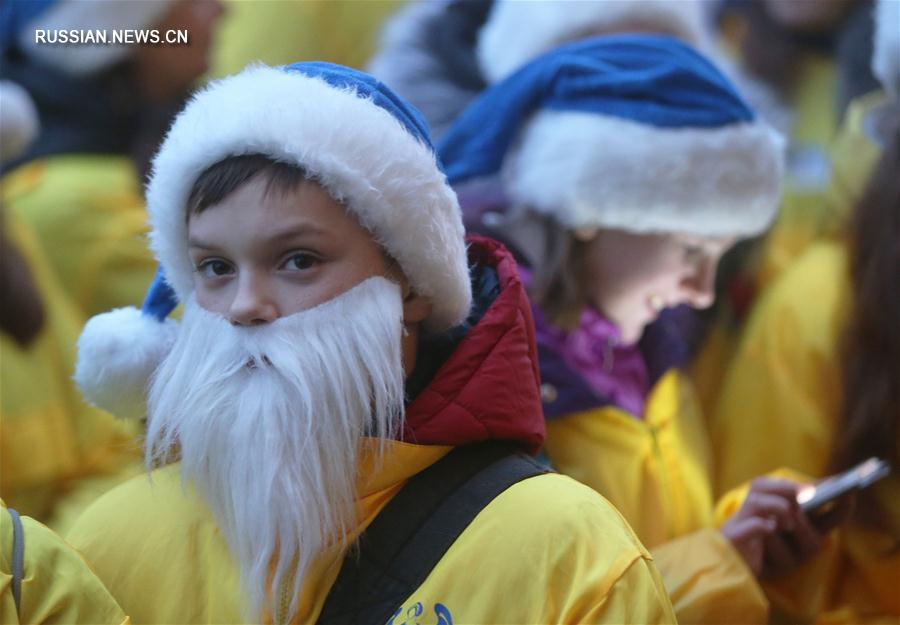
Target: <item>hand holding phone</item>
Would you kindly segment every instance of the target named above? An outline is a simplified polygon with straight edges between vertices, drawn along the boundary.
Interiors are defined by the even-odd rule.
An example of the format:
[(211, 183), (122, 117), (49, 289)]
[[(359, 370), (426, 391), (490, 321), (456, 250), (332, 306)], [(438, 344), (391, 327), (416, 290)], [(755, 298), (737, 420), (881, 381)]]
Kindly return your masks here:
[(830, 512), (841, 498), (870, 486), (890, 473), (890, 468), (887, 463), (877, 458), (873, 457), (844, 472), (825, 479), (817, 483), (803, 487), (798, 491), (797, 498), (798, 503), (807, 516), (814, 520), (823, 517)]

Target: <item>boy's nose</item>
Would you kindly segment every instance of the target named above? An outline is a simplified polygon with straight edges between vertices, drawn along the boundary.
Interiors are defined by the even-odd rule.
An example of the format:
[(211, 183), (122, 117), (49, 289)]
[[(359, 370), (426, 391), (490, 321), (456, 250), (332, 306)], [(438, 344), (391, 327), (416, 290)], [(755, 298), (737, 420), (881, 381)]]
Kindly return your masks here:
[(237, 291), (229, 309), (229, 319), (233, 325), (249, 326), (269, 323), (279, 318), (279, 312), (275, 301), (271, 296), (265, 282), (257, 276), (248, 275), (240, 279)]

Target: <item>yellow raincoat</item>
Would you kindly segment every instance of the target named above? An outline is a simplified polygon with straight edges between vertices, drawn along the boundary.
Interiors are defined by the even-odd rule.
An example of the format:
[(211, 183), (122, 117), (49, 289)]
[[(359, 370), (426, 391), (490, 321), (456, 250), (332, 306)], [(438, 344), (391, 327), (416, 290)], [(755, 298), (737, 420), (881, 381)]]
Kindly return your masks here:
[(226, 11), (213, 42), (211, 77), (217, 78), (237, 73), (254, 61), (262, 61), (270, 65), (288, 64), (300, 61), (327, 61), (361, 69), (376, 48), (381, 23), (403, 4), (398, 0), (283, 0), (268, 2), (249, 2), (241, 0), (226, 0)]
[(841, 232), (847, 218), (860, 198), (869, 178), (871, 172), (881, 153), (879, 141), (875, 136), (879, 131), (877, 113), (890, 101), (884, 91), (875, 91), (854, 100), (848, 107), (844, 123), (832, 147), (832, 174), (825, 200), (825, 209), (826, 217), (821, 231), (829, 235)]
[(0, 499), (0, 622), (11, 625), (19, 623), (35, 624), (52, 623), (110, 624), (114, 625), (130, 623), (127, 617), (102, 583), (90, 569), (79, 554), (61, 538), (43, 525), (28, 517), (21, 517), (24, 537), (24, 560), (20, 609), (17, 615), (12, 589), (12, 563), (13, 523), (5, 505)]
[(33, 343), (24, 349), (4, 334), (0, 337), (0, 495), (21, 514), (38, 518), (60, 531), (84, 505), (113, 485), (140, 471), (140, 452), (134, 440), (136, 429), (118, 422), (110, 415), (85, 404), (71, 379), (74, 371), (76, 340), (81, 329), (82, 318), (67, 299), (48, 268), (35, 239), (25, 224), (11, 211), (5, 217), (6, 236), (25, 258), (43, 300), (46, 316), (44, 327)]
[(156, 264), (146, 242), (147, 219), (137, 173), (128, 157), (111, 155), (62, 155), (34, 161), (12, 171), (3, 178), (4, 202), (7, 210), (15, 213), (28, 224), (37, 237), (45, 255), (60, 284), (85, 318), (122, 306), (139, 305), (155, 274)]
[[(784, 466), (814, 477), (825, 477), (838, 422), (840, 401), (840, 367), (838, 343), (846, 321), (846, 306), (850, 297), (846, 251), (842, 243), (825, 241), (813, 245), (776, 283), (754, 311), (726, 381), (712, 428), (717, 452), (717, 482), (720, 492), (756, 475)], [(883, 520), (892, 532), (878, 531), (852, 524), (841, 527), (836, 535), (837, 553), (816, 560), (778, 584), (766, 585), (775, 610), (792, 618), (830, 623), (897, 622), (900, 615), (900, 477), (896, 473), (873, 488), (886, 516)], [(738, 501), (731, 499), (730, 509), (735, 509)]]
[(679, 623), (766, 623), (768, 604), (752, 573), (739, 554), (715, 527), (711, 480), (712, 462), (706, 432), (690, 384), (674, 370), (663, 376), (649, 394), (643, 421), (617, 407), (607, 406), (548, 421), (545, 448), (554, 465), (563, 473), (571, 476), (602, 494), (620, 511), (653, 555), (672, 600)]
[[(436, 604), (444, 606), (453, 623), (675, 623), (671, 607), (651, 558), (617, 512), (596, 493), (566, 477), (553, 474), (527, 479), (509, 488), (482, 511), (447, 552), (422, 585), (403, 604), (393, 623), (438, 623)], [(242, 602), (237, 569), (210, 513), (192, 489), (183, 489), (178, 464), (154, 471), (152, 484), (143, 475), (107, 494), (85, 513), (67, 537), (85, 556), (135, 623), (242, 622)], [(364, 456), (358, 511), (361, 522), (351, 537), (355, 539), (410, 477), (444, 456), (451, 448), (390, 442), (383, 467), (376, 471)], [(332, 547), (315, 560), (304, 584), (296, 623), (314, 623), (342, 564), (347, 544)]]
[(837, 120), (832, 97), (828, 95), (836, 93), (836, 77), (832, 60), (810, 53), (802, 65), (802, 74), (791, 103), (793, 121), (788, 150), (784, 192), (779, 214), (765, 241), (759, 266), (755, 276), (757, 288), (762, 290), (812, 242), (820, 236), (829, 216), (825, 199), (831, 175), (831, 145), (837, 133)]
[[(847, 109), (843, 125), (830, 147), (830, 179), (825, 194), (792, 194), (789, 181), (781, 214), (765, 244), (765, 256), (755, 287), (760, 295), (781, 271), (795, 259), (814, 241), (840, 232), (847, 216), (860, 195), (881, 150), (872, 138), (872, 112), (881, 107), (888, 99), (883, 92), (877, 91), (855, 99)], [(733, 358), (743, 327), (741, 321), (733, 318), (728, 311), (722, 311), (709, 333), (702, 349), (692, 366), (692, 377), (697, 387), (704, 415), (711, 415), (715, 412), (728, 362)], [(819, 127), (825, 123), (820, 118)]]

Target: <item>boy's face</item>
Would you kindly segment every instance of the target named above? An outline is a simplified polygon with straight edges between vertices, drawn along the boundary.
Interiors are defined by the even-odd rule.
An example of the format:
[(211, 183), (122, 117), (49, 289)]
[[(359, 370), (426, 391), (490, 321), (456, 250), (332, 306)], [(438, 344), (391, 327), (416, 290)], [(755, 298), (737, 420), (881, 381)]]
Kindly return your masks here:
[(314, 183), (303, 183), (293, 191), (266, 190), (266, 177), (257, 175), (218, 203), (190, 217), (188, 224), (189, 253), (195, 269), (194, 282), (197, 301), (203, 308), (221, 315), (236, 325), (259, 325), (309, 309), (332, 299), (370, 277), (381, 276), (399, 280), (398, 272), (366, 229), (322, 188)]

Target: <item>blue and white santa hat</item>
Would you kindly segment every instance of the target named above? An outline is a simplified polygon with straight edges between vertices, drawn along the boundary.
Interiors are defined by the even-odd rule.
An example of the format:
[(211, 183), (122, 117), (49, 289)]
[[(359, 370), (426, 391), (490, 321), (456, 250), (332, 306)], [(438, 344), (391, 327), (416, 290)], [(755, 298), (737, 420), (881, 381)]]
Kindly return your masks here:
[(659, 33), (674, 36), (700, 49), (712, 47), (711, 27), (709, 23), (708, 3), (703, 0), (535, 0), (494, 0), (488, 19), (478, 33), (476, 53), (480, 69), (488, 82), (495, 83), (507, 77), (526, 63), (557, 46), (596, 35), (635, 31)]
[(432, 313), (424, 325), (435, 332), (460, 324), (468, 314), (472, 299), (460, 207), (435, 155), (428, 129), (418, 112), (376, 79), (359, 71), (327, 63), (309, 62), (276, 68), (258, 65), (212, 84), (194, 96), (174, 122), (155, 159), (146, 194), (151, 229), (150, 242), (162, 269), (142, 309), (120, 309), (90, 320), (80, 340), (76, 380), (89, 401), (116, 414), (142, 415), (146, 380), (168, 351), (178, 330), (175, 322), (164, 320), (178, 301), (184, 301), (193, 293), (193, 267), (188, 254), (187, 201), (192, 185), (206, 169), (229, 156), (258, 154), (301, 167), (349, 211), (400, 266), (416, 292), (432, 300)]
[(754, 114), (722, 72), (695, 50), (673, 37), (649, 35), (616, 35), (590, 39), (563, 46), (539, 58), (485, 92), (466, 109), (442, 139), (438, 150), (452, 184), (501, 173), (512, 204), (549, 215), (570, 229), (605, 227), (642, 233), (659, 232), (748, 236), (762, 232), (773, 220), (779, 201), (784, 159), (784, 141), (778, 133)]

